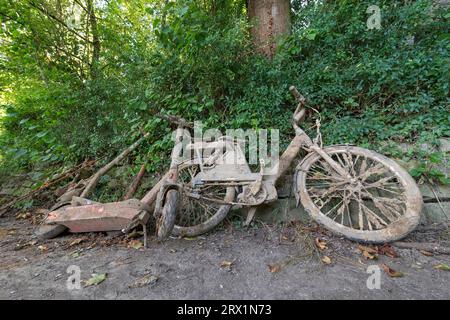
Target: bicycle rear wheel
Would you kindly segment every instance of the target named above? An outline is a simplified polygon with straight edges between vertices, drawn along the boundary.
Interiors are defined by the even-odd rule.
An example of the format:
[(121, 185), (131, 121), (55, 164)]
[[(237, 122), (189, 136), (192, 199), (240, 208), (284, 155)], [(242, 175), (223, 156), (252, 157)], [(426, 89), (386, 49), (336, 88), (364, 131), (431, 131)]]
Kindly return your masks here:
[(393, 160), (375, 152), (358, 147), (344, 146), (336, 146), (323, 149), (327, 154), (350, 173), (352, 179), (348, 180), (335, 173), (328, 163), (316, 153), (310, 153), (297, 169), (296, 176), (297, 187), (302, 205), (313, 219), (335, 233), (357, 241), (369, 243), (384, 243), (398, 240), (404, 237), (414, 229), (419, 224), (422, 205), (422, 196), (415, 182), (406, 171)]
[(178, 176), (178, 183), (182, 184), (182, 193), (181, 202), (172, 233), (176, 236), (194, 237), (205, 233), (211, 230), (224, 220), (232, 206), (225, 203), (234, 201), (235, 195), (235, 188), (221, 185), (193, 186), (192, 181), (197, 174), (200, 173), (200, 166), (193, 161), (190, 161), (180, 166)]

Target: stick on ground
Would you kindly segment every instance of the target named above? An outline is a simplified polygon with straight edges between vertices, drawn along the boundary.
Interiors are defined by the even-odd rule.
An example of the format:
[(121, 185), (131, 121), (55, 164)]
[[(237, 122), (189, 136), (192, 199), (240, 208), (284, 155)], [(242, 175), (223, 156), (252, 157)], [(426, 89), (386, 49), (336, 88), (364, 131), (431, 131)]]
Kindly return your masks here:
[(145, 164), (143, 164), (140, 169), (139, 173), (138, 174), (131, 185), (129, 190), (126, 195), (124, 199), (125, 201), (131, 199), (134, 195), (136, 192), (145, 173)]
[(4, 205), (0, 209), (0, 217), (2, 217), (7, 211), (9, 209), (17, 203), (24, 200), (34, 197), (46, 190), (50, 187), (66, 179), (79, 172), (87, 167), (91, 166), (96, 162), (92, 161), (85, 161), (85, 162), (70, 169), (62, 173), (56, 177), (40, 186), (40, 187), (22, 196), (16, 198), (10, 202)]
[(88, 184), (81, 195), (82, 198), (87, 198), (93, 191), (97, 185), (101, 177), (105, 174), (115, 166), (121, 161), (129, 154), (137, 148), (149, 135), (147, 132), (145, 135), (125, 150), (118, 156), (112, 161), (103, 167), (94, 175), (90, 178)]

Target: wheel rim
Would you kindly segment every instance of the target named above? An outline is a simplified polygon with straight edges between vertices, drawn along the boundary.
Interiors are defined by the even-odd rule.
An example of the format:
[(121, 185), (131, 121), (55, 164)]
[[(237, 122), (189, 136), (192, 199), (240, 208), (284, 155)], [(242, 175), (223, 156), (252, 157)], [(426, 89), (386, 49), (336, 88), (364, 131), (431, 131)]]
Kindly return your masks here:
[(317, 155), (312, 155), (306, 159), (298, 173), (298, 180), (302, 203), (312, 217), (333, 231), (358, 240), (373, 242), (391, 241), (402, 237), (413, 229), (420, 220), (421, 196), (415, 183), (412, 179), (400, 166), (390, 159), (371, 151), (355, 147), (333, 148), (325, 150), (331, 157), (348, 171), (353, 178), (353, 182), (347, 182), (332, 170), (326, 162)]
[(229, 210), (230, 205), (224, 205), (223, 202), (230, 198), (230, 187), (223, 186), (219, 185), (215, 186), (192, 186), (192, 180), (200, 171), (199, 165), (190, 162), (180, 166), (178, 177), (178, 182), (182, 184), (182, 198), (179, 212), (175, 223), (178, 229), (181, 228), (188, 228), (206, 224), (220, 212), (225, 209)]

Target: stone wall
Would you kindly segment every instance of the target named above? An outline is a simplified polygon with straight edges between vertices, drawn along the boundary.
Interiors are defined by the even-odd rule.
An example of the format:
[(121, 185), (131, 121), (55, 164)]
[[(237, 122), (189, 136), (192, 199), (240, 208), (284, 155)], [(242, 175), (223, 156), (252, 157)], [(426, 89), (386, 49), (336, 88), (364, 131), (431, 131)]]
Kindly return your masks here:
[[(424, 201), (422, 221), (421, 224), (431, 224), (449, 221), (450, 211), (450, 186), (433, 186), (425, 184), (419, 186), (423, 196)], [(296, 200), (292, 193), (291, 197), (282, 194), (287, 190), (283, 189), (281, 192), (280, 199), (276, 202), (272, 204), (262, 206), (258, 209), (257, 218), (268, 223), (277, 223), (293, 221), (301, 221), (305, 222), (309, 220), (308, 214), (304, 210), (301, 205), (297, 209), (296, 204)], [(439, 202), (434, 194), (435, 192), (439, 200)]]
[[(258, 210), (257, 217), (263, 221), (269, 223), (273, 223), (293, 221), (297, 220), (304, 221), (309, 220), (308, 215), (300, 205), (297, 209), (293, 188), (292, 173), (286, 176), (278, 189), (279, 200), (273, 204), (262, 206)], [(419, 186), (424, 200), (422, 224), (431, 224), (449, 221), (450, 211), (450, 185), (435, 185), (423, 184)], [(450, 154), (450, 139), (440, 139), (440, 150), (432, 150), (433, 152), (438, 151), (442, 152), (446, 154)], [(447, 166), (438, 168), (443, 172), (450, 175), (450, 168)], [(406, 145), (402, 147), (409, 148)], [(403, 163), (399, 163), (406, 167)], [(423, 146), (428, 148), (432, 147)]]

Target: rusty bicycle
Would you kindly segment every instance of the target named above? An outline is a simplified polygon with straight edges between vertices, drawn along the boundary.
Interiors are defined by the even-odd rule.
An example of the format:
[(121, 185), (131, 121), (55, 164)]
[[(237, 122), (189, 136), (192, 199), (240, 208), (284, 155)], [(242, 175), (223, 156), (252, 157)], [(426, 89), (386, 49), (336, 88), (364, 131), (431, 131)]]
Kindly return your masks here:
[[(278, 200), (276, 187), (283, 175), (285, 175), (302, 150), (306, 150), (307, 154), (295, 168), (293, 180), (297, 206), (301, 204), (312, 219), (334, 233), (356, 241), (370, 243), (381, 243), (394, 241), (404, 237), (418, 225), (422, 207), (422, 196), (414, 180), (402, 167), (393, 160), (373, 151), (350, 145), (339, 145), (322, 147), (320, 129), (315, 139), (311, 139), (300, 126), (306, 115), (307, 100), (292, 86), (290, 90), (298, 105), (293, 115), (293, 127), (296, 135), (277, 163), (278, 171), (273, 175), (264, 175), (264, 163), (261, 164), (261, 172), (252, 172), (245, 160), (244, 152), (234, 138), (225, 136), (213, 142), (196, 142), (183, 146), (182, 139), (184, 129), (193, 127), (186, 120), (179, 120), (175, 146), (173, 150), (170, 172), (159, 192), (154, 215), (157, 220), (157, 233), (159, 238), (163, 239), (171, 234), (175, 236), (197, 236), (213, 229), (225, 218), (233, 206), (248, 207), (246, 225), (250, 224), (254, 217), (258, 206)], [(183, 147), (193, 151), (191, 158), (180, 160), (180, 153)], [(241, 161), (227, 161), (230, 157)]]

